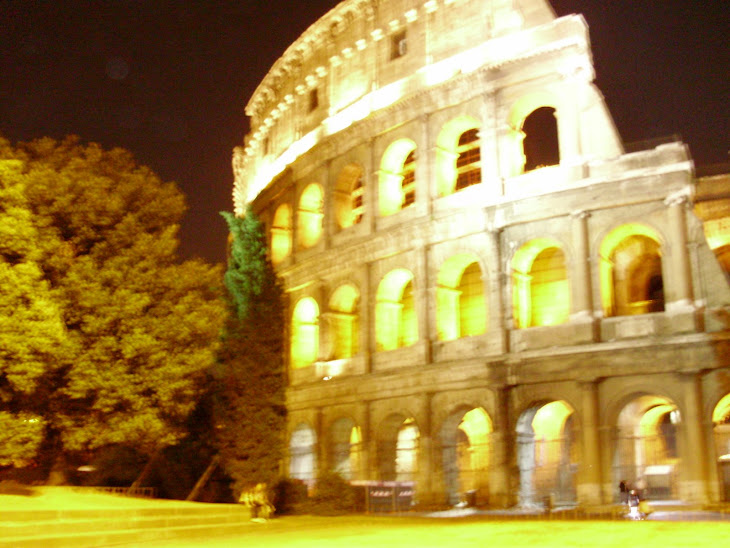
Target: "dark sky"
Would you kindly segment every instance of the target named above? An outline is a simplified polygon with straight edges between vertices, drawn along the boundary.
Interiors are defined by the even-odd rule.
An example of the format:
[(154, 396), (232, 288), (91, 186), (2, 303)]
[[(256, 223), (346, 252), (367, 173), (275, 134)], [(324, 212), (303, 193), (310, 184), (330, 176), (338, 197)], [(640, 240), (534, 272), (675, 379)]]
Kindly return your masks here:
[[(232, 209), (232, 148), (241, 143), (248, 124), (243, 111), (248, 99), (275, 60), (311, 24), (339, 2), (332, 0), (0, 0), (0, 134), (14, 142), (45, 136), (79, 135), (83, 140), (127, 148), (165, 180), (175, 180), (188, 197), (189, 209), (181, 230), (183, 257), (199, 256), (214, 262), (223, 261), (227, 228), (217, 212)], [(679, 133), (688, 144), (698, 165), (728, 161), (730, 82), (730, 1), (716, 0), (552, 0), (557, 15), (581, 12), (590, 25), (597, 79), (625, 143)]]

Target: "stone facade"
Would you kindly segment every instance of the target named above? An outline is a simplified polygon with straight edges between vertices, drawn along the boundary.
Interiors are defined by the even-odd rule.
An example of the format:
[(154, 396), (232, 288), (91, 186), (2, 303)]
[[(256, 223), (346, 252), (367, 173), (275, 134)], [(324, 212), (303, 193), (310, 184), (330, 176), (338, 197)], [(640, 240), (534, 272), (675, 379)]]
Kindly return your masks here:
[(490, 506), (537, 505), (550, 496), (556, 504), (602, 505), (616, 500), (618, 482), (646, 483), (649, 496), (703, 503), (730, 498), (730, 389), (730, 285), (730, 181), (726, 175), (698, 179), (686, 145), (674, 140), (626, 153), (594, 80), (587, 25), (580, 15), (558, 18), (544, 0), (345, 0), (315, 23), (273, 65), (246, 107), (252, 128), (243, 146), (234, 150), (234, 204), (239, 215), (249, 203), (267, 226), (272, 259), (290, 294), (288, 410), (290, 419), (288, 472), (308, 481), (324, 470), (335, 470), (352, 480), (413, 480), (419, 504), (453, 504), (465, 498)]

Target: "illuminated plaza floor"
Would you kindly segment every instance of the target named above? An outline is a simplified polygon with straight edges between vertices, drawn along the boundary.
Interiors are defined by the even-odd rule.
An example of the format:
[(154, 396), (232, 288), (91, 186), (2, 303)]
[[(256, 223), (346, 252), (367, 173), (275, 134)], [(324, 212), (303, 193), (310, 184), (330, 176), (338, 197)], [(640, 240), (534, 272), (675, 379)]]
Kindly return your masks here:
[(353, 548), (428, 547), (449, 548), (493, 546), (516, 547), (690, 547), (694, 546), (721, 547), (730, 545), (730, 521), (540, 521), (503, 521), (485, 520), (477, 516), (462, 518), (442, 519), (415, 517), (348, 516), (329, 518), (305, 516), (279, 518), (263, 523), (251, 523), (243, 526), (240, 535), (203, 539), (157, 541), (136, 545), (150, 548), (169, 547), (276, 547)]

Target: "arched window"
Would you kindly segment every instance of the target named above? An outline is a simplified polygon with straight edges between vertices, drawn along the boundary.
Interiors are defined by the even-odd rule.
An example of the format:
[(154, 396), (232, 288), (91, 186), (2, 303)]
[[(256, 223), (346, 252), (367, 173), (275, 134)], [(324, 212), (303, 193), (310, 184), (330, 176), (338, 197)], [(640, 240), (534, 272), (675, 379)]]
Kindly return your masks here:
[(299, 203), (298, 216), (298, 241), (302, 248), (312, 248), (319, 240), (323, 231), (323, 194), (321, 185), (314, 183), (308, 185), (302, 193)]
[(333, 359), (342, 359), (354, 357), (359, 352), (359, 315), (358, 311), (360, 294), (354, 286), (348, 284), (340, 287), (334, 292), (330, 300), (330, 325), (333, 349), (332, 354)]
[(289, 474), (291, 478), (306, 481), (313, 481), (316, 477), (317, 466), (316, 459), (316, 435), (313, 429), (308, 425), (304, 423), (300, 423), (293, 432), (290, 439), (289, 450), (290, 461)]
[(319, 350), (319, 307), (314, 299), (307, 297), (300, 300), (295, 307), (292, 318), (291, 339), (291, 355), (290, 362), (293, 369), (304, 367), (311, 365), (316, 361)]
[(362, 439), (361, 430), (350, 418), (340, 418), (333, 423), (330, 434), (330, 461), (333, 470), (346, 480), (350, 480), (357, 479), (362, 465)]
[(415, 150), (410, 152), (404, 161), (402, 171), (401, 170), (402, 178), (401, 186), (402, 190), (402, 208), (405, 208), (413, 204), (415, 201), (416, 190), (415, 185), (415, 173), (416, 163)]
[(334, 195), (335, 215), (339, 228), (343, 229), (360, 223), (364, 212), (364, 197), (363, 168), (355, 164), (349, 164), (343, 168), (339, 175), (335, 186)]
[(479, 130), (475, 127), (461, 134), (458, 143), (458, 147), (457, 151), (459, 155), (456, 161), (457, 171), (456, 191), (458, 191), (481, 182), (481, 164), (480, 141)]
[(292, 248), (292, 220), (291, 207), (287, 204), (282, 204), (276, 210), (271, 231), (271, 258), (273, 264), (277, 264), (290, 255)]
[(568, 321), (570, 310), (570, 294), (564, 254), (558, 243), (548, 239), (536, 239), (522, 246), (513, 259), (513, 312), (516, 328), (557, 325)]
[(415, 203), (416, 195), (415, 177), (416, 165), (416, 146), (414, 142), (408, 139), (399, 139), (390, 145), (384, 153), (379, 174), (379, 209), (382, 216), (391, 215)]
[(460, 116), (446, 123), (440, 133), (437, 140), (435, 164), (436, 184), (438, 195), (442, 197), (481, 182), (481, 157), (479, 124), (478, 120), (468, 116)]
[(542, 107), (535, 110), (526, 117), (522, 126), (522, 132), (524, 133), (523, 148), (525, 160), (524, 167), (524, 173), (540, 168), (559, 164), (560, 159), (556, 113), (555, 109), (551, 107)]
[(473, 255), (459, 255), (448, 259), (439, 273), (437, 292), (437, 320), (439, 340), (452, 340), (462, 337), (480, 335), (486, 332), (487, 318), (487, 311), (481, 270)]
[(397, 269), (386, 275), (379, 285), (376, 298), (376, 342), (378, 351), (385, 351), (410, 346), (416, 343), (418, 338), (418, 327), (413, 294), (412, 273), (404, 269)]
[(654, 231), (644, 225), (630, 224), (615, 229), (605, 238), (601, 248), (601, 291), (605, 316), (617, 316), (641, 314), (664, 311), (665, 306), (662, 269), (661, 248), (658, 237)]

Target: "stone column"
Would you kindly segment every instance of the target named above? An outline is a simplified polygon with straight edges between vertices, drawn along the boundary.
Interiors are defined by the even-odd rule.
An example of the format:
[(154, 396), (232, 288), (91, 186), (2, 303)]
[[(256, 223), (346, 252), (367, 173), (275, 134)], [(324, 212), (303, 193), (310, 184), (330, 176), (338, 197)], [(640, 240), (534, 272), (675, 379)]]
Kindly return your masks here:
[(580, 382), (582, 398), (582, 459), (577, 492), (578, 500), (581, 505), (601, 505), (604, 501), (602, 495), (602, 480), (603, 476), (600, 449), (599, 429), (600, 419), (598, 382), (592, 380)]
[(431, 179), (432, 166), (434, 162), (434, 155), (431, 144), (431, 132), (428, 126), (429, 122), (429, 116), (425, 114), (419, 118), (421, 138), (416, 151), (416, 201), (415, 206), (419, 212), (426, 215), (430, 214), (433, 209), (433, 201), (436, 196), (433, 192), (431, 183)]
[(423, 241), (416, 241), (414, 244), (414, 251), (416, 259), (416, 265), (414, 275), (414, 298), (417, 315), (418, 331), (418, 341), (426, 345), (425, 354), (425, 363), (431, 363), (431, 340), (430, 336), (431, 332), (430, 326), (435, 323), (432, 321), (434, 304), (432, 301), (432, 292), (429, 287), (429, 248)]
[(483, 95), (481, 114), (480, 143), (481, 170), (482, 174), (482, 183), (485, 187), (485, 191), (486, 195), (496, 197), (504, 194), (502, 182), (500, 175), (500, 162), (498, 152), (497, 109), (495, 93), (490, 92)]
[(419, 433), (418, 464), (416, 492), (417, 502), (422, 505), (428, 506), (434, 503), (435, 496), (432, 479), (435, 472), (433, 468), (432, 418), (432, 412), (431, 405), (433, 393), (424, 393), (421, 398), (421, 420), (419, 424)]
[(678, 373), (683, 389), (684, 406), (682, 410), (681, 423), (682, 434), (680, 482), (680, 496), (683, 501), (703, 504), (708, 502), (708, 493), (707, 486), (708, 476), (707, 472), (709, 455), (703, 429), (702, 418), (702, 391), (700, 375), (694, 371)]
[(315, 479), (324, 472), (329, 470), (329, 457), (327, 449), (327, 437), (324, 430), (324, 423), (323, 408), (317, 407), (315, 413), (315, 422), (314, 427), (316, 435), (316, 448), (315, 452), (316, 456), (316, 464), (314, 472), (315, 476)]
[(692, 292), (691, 271), (690, 260), (687, 245), (687, 228), (685, 214), (687, 203), (687, 197), (683, 195), (665, 201), (668, 207), (669, 224), (671, 243), (671, 254), (672, 292), (667, 300), (667, 308), (678, 307), (690, 307), (693, 301)]
[(362, 354), (364, 362), (364, 373), (368, 374), (372, 373), (372, 357), (375, 350), (374, 334), (375, 318), (375, 298), (376, 292), (372, 285), (372, 267), (371, 263), (365, 263), (362, 267), (362, 283), (359, 308), (360, 320), (360, 353)]
[(491, 435), (492, 453), (492, 460), (490, 467), (489, 490), (490, 490), (489, 501), (490, 506), (503, 508), (511, 506), (516, 500), (512, 492), (512, 472), (514, 468), (514, 437), (511, 430), (509, 397), (510, 391), (510, 386), (495, 387), (495, 407), (493, 419), (494, 430)]
[(487, 291), (489, 308), (488, 313), (489, 322), (488, 331), (494, 330), (500, 333), (501, 352), (507, 352), (507, 332), (505, 322), (505, 311), (503, 295), (504, 289), (504, 276), (502, 270), (501, 247), (500, 243), (501, 235), (501, 229), (496, 229), (488, 232), (488, 259), (492, 271), (488, 273), (489, 279), (489, 287), (484, 289)]
[(572, 232), (574, 247), (574, 282), (572, 286), (572, 301), (571, 314), (575, 320), (590, 320), (593, 315), (592, 282), (591, 277), (589, 240), (588, 231), (588, 219), (590, 214), (584, 211), (580, 211), (572, 213)]
[(361, 430), (361, 445), (360, 468), (357, 472), (357, 479), (364, 480), (371, 480), (377, 478), (377, 471), (375, 470), (374, 459), (373, 441), (375, 438), (375, 434), (372, 429), (370, 414), (370, 406), (368, 401), (363, 401), (358, 404), (360, 410), (361, 422), (360, 426)]

